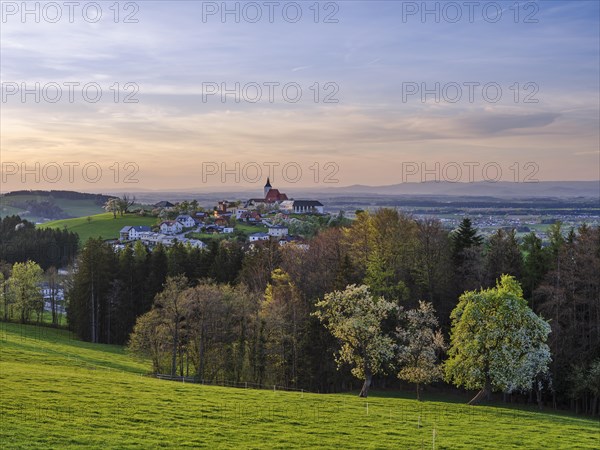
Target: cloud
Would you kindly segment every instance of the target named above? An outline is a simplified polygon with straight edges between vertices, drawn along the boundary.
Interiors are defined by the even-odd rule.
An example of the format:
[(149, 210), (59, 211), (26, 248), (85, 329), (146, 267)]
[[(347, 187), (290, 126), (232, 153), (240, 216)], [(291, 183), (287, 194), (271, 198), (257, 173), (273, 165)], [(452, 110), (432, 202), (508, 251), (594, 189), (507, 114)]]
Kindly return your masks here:
[(518, 129), (537, 129), (551, 124), (561, 116), (561, 114), (547, 112), (549, 113), (539, 113), (523, 115), (521, 114), (479, 114), (468, 117), (461, 120), (467, 130), (478, 135), (493, 134), (497, 134), (506, 131)]

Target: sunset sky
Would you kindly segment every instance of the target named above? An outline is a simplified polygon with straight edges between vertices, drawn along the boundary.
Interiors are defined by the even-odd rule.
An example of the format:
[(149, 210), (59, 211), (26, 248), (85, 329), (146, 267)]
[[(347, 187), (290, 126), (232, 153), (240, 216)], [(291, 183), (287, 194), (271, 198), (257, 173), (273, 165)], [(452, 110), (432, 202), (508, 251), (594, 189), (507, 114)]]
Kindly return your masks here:
[[(285, 18), (280, 1), (270, 24), (268, 6), (258, 1), (263, 17), (251, 24), (256, 11), (239, 3), (240, 21), (231, 14), (223, 20), (218, 10), (223, 2), (137, 2), (138, 11), (121, 4), (117, 23), (110, 2), (102, 2), (102, 18), (94, 24), (83, 19), (81, 9), (75, 9), (73, 23), (69, 23), (66, 6), (58, 23), (49, 23), (54, 11), (40, 12), (41, 20), (12, 11), (22, 2), (2, 2), (1, 45), (1, 130), (2, 192), (17, 189), (78, 189), (86, 191), (152, 189), (202, 189), (223, 187), (221, 173), (203, 176), (203, 167), (263, 167), (265, 176), (250, 184), (254, 168), (237, 180), (230, 174), (226, 179), (227, 186), (263, 186), (268, 163), (279, 163), (272, 174), (278, 186), (287, 187), (280, 168), (287, 164), (302, 168), (302, 175), (286, 174), (302, 187), (323, 186), (326, 174), (340, 186), (356, 184), (381, 185), (403, 182), (402, 163), (428, 164), (496, 163), (506, 181), (515, 181), (514, 162), (520, 167), (519, 180), (536, 164), (538, 180), (597, 180), (600, 176), (599, 94), (600, 60), (599, 1), (539, 1), (537, 9), (521, 1), (517, 17), (513, 2), (498, 2), (503, 8), (498, 19), (488, 2), (480, 2), (470, 21), (468, 7), (461, 7), (462, 18), (451, 23), (457, 12), (443, 3), (427, 2), (428, 8), (440, 7), (439, 24), (433, 14), (421, 17), (422, 2), (321, 2), (316, 24), (314, 2), (299, 2), (302, 18), (292, 24), (296, 10), (289, 6)], [(78, 87), (70, 104), (65, 82), (98, 83), (103, 97), (96, 104), (84, 99)], [(479, 85), (471, 102), (466, 82), (499, 85), (503, 95), (494, 103), (495, 87), (484, 96)], [(440, 82), (440, 101), (431, 94), (423, 102), (420, 94), (406, 95), (409, 88), (433, 87)], [(96, 182), (85, 179), (80, 168), (91, 163), (103, 171)], [(240, 83), (240, 101), (212, 93), (215, 86), (234, 90)], [(297, 93), (291, 88), (286, 102), (280, 86), (296, 82), (303, 92), (296, 104), (289, 101)], [(22, 180), (21, 166), (35, 170), (36, 162), (47, 169), (38, 182), (32, 173)], [(54, 104), (46, 99), (55, 93), (48, 83), (62, 85), (63, 98)], [(22, 98), (22, 85), (36, 91), (35, 83), (40, 83), (39, 104), (32, 93)], [(265, 83), (277, 83), (272, 101)], [(262, 86), (262, 95), (255, 103), (255, 85)], [(129, 92), (138, 103), (123, 102)], [(115, 83), (119, 83), (121, 93), (115, 102)], [(129, 13), (138, 23), (123, 23)], [(71, 181), (65, 164), (75, 168)], [(456, 99), (456, 86), (462, 86), (462, 97)], [(56, 175), (55, 166), (65, 167), (61, 176)], [(404, 181), (420, 181), (420, 173)], [(328, 93), (337, 103), (324, 102)], [(126, 174), (137, 183), (124, 183)], [(460, 181), (469, 181), (466, 170)]]

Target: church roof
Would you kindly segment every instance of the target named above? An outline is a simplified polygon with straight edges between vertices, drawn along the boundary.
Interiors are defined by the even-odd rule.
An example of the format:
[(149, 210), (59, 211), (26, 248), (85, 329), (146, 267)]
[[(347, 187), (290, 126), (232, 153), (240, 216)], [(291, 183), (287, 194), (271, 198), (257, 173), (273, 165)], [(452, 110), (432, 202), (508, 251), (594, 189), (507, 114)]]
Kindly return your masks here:
[(264, 187), (272, 187), (270, 183), (270, 180), (268, 176), (267, 181)]
[(283, 193), (282, 193), (277, 189), (270, 189), (267, 193), (265, 200), (267, 202), (276, 202), (280, 201), (287, 200), (287, 195)]

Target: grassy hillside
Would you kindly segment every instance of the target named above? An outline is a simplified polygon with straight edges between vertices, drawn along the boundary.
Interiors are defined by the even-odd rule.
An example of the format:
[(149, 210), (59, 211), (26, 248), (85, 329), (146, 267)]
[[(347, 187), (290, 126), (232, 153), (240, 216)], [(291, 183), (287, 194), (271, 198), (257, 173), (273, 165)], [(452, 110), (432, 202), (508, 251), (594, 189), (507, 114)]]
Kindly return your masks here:
[(325, 395), (236, 389), (169, 382), (143, 376), (149, 364), (132, 360), (120, 347), (88, 344), (72, 339), (67, 331), (0, 323), (0, 392), (2, 397), (0, 413), (0, 442), (3, 448), (244, 448), (410, 448), (462, 449), (483, 448), (599, 448), (599, 422), (565, 415), (499, 407), (471, 407), (453, 402), (430, 401), (421, 402), (399, 397), (373, 396), (366, 401), (353, 395)]
[(70, 219), (66, 219), (53, 221), (40, 225), (40, 227), (65, 228), (79, 234), (82, 243), (86, 242), (90, 237), (101, 237), (105, 239), (118, 238), (120, 230), (125, 226), (144, 225), (151, 226), (157, 223), (156, 217), (144, 217), (133, 214), (127, 214), (122, 217), (118, 215), (115, 220), (112, 213), (104, 213), (90, 216), (92, 221), (88, 221), (88, 216)]
[[(25, 193), (20, 193), (16, 195), (4, 195), (0, 196), (0, 217), (12, 215), (19, 215), (23, 218), (33, 222), (38, 222), (45, 218), (36, 214), (27, 213), (26, 203), (30, 201), (37, 202), (51, 201), (65, 213), (68, 217), (76, 217), (93, 215), (103, 212), (103, 208), (91, 199), (79, 199), (63, 198), (57, 195), (49, 192), (43, 194)], [(58, 217), (65, 217), (64, 215)]]

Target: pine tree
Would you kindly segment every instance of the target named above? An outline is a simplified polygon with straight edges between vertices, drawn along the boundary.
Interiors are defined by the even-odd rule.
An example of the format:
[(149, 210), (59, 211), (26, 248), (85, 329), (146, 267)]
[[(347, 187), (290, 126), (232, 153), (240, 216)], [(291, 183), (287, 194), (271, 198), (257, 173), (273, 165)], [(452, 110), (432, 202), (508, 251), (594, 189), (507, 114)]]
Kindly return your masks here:
[(480, 246), (483, 242), (483, 238), (476, 233), (478, 233), (477, 229), (473, 227), (469, 217), (463, 219), (457, 230), (452, 233), (451, 238), (453, 246), (453, 257), (456, 263), (461, 263), (462, 254), (465, 249), (476, 246)]
[[(530, 299), (533, 303), (533, 291), (539, 286), (549, 269), (550, 256), (548, 252), (542, 245), (542, 240), (533, 231), (523, 238), (522, 250), (525, 252), (523, 268), (523, 286), (525, 298)], [(532, 302), (532, 308), (534, 307)]]
[(111, 282), (116, 276), (115, 271), (118, 266), (117, 258), (113, 249), (110, 245), (105, 243), (100, 239), (91, 238), (86, 242), (78, 261), (78, 269), (74, 277), (73, 286), (68, 295), (68, 302), (67, 313), (69, 324), (73, 330), (81, 339), (95, 343), (108, 341), (106, 333), (108, 329), (107, 317), (110, 310), (107, 299), (108, 293), (111, 288)]

